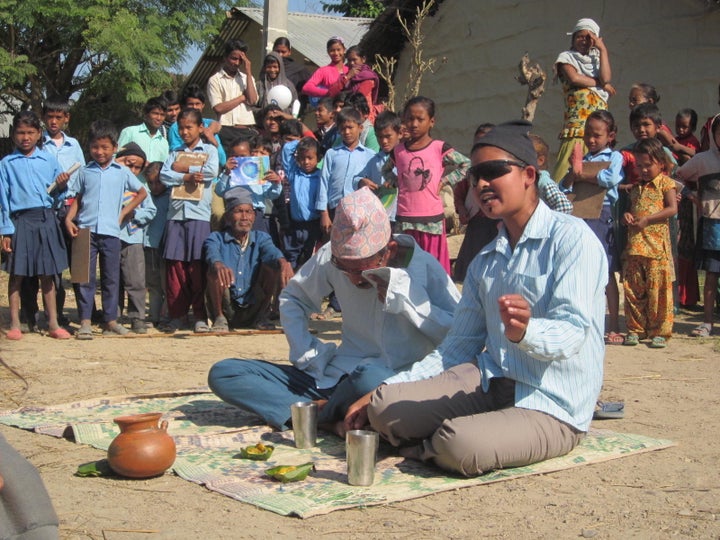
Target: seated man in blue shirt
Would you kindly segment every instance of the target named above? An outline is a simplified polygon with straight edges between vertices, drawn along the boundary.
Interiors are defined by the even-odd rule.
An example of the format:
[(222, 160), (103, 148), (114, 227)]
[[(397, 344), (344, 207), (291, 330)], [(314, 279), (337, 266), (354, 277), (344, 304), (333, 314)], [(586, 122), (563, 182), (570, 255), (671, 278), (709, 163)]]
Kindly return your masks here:
[(461, 299), (448, 335), (437, 349), (405, 371), (385, 379), (383, 384), (351, 405), (345, 419), (345, 428), (353, 429), (369, 423), (406, 457), (431, 462), (446, 470), (472, 477), (497, 468), (522, 466), (566, 454), (578, 444), (588, 429), (603, 379), (605, 294), (607, 264), (603, 249), (593, 232), (578, 218), (552, 211), (538, 197), (536, 154), (528, 134), (532, 124), (522, 121), (499, 125), (476, 143), (468, 178), (480, 208), (488, 217), (501, 219), (503, 224), (495, 240), (484, 246), (469, 266)]
[(255, 217), (251, 194), (248, 190), (238, 187), (226, 191), (223, 197), (225, 204), (225, 230), (212, 233), (204, 242), (205, 259), (209, 269), (207, 284), (208, 309), (213, 322), (213, 332), (227, 332), (230, 327), (255, 327), (259, 329), (275, 329), (273, 325), (266, 320), (265, 315), (272, 299), (272, 294), (277, 288), (274, 283), (279, 279), (283, 288), (293, 276), (292, 267), (273, 243), (269, 233), (252, 230)]

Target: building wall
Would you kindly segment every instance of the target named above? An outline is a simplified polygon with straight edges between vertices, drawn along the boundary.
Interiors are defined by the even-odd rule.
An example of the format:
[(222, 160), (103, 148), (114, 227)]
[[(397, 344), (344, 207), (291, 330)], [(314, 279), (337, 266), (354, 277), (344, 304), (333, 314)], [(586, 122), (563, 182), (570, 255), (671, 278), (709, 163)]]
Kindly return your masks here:
[[(476, 125), (485, 122), (497, 123), (520, 117), (528, 89), (515, 81), (521, 56), (528, 51), (533, 62), (539, 62), (548, 75), (545, 92), (538, 105), (535, 120), (536, 131), (549, 143), (552, 152), (558, 151), (557, 135), (562, 127), (563, 105), (561, 86), (552, 82), (552, 67), (558, 53), (570, 47), (570, 32), (578, 18), (591, 17), (597, 21), (609, 51), (613, 73), (612, 81), (618, 93), (608, 104), (619, 126), (619, 140), (622, 145), (633, 140), (628, 125), (628, 96), (630, 86), (637, 81), (655, 85), (661, 97), (659, 105), (666, 121), (674, 131), (674, 117), (679, 108), (692, 107), (699, 113), (699, 124), (718, 111), (718, 85), (720, 78), (720, 10), (704, 0), (598, 0), (592, 3), (582, 3), (572, 0), (487, 0), (476, 2), (445, 0), (434, 17), (425, 21), (424, 54), (439, 58), (435, 73), (425, 73), (420, 93), (434, 99), (437, 105), (435, 136), (451, 143), (459, 150), (468, 152)], [(397, 81), (398, 95), (402, 96), (409, 64), (407, 44), (399, 61)]]

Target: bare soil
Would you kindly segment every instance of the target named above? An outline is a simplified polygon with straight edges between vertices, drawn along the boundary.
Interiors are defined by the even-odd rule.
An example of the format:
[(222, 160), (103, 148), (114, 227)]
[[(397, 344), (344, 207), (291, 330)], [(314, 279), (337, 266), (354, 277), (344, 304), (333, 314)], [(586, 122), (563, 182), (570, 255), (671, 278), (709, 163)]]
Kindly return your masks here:
[[(284, 517), (235, 501), (169, 474), (150, 480), (89, 479), (72, 476), (78, 464), (104, 457), (99, 450), (1, 425), (0, 432), (39, 469), (61, 520), (61, 538), (122, 539), (265, 538), (279, 536), (302, 538), (471, 538), (720, 538), (720, 400), (717, 395), (720, 378), (720, 338), (697, 339), (684, 336), (700, 321), (698, 313), (682, 312), (675, 326), (677, 335), (664, 350), (653, 350), (642, 344), (637, 347), (607, 346), (605, 383), (601, 398), (607, 400), (623, 399), (626, 404), (625, 419), (596, 422), (596, 426), (674, 440), (677, 447), (567, 471), (459, 490), (386, 506), (340, 511), (306, 520)], [(289, 350), (283, 335), (130, 339), (97, 337), (92, 342), (58, 341), (33, 333), (17, 343), (0, 338), (3, 360), (26, 380), (22, 381), (5, 367), (0, 367), (0, 409), (61, 403), (101, 396), (165, 391), (205, 385), (209, 366), (223, 357), (243, 357), (285, 361)], [(322, 339), (339, 339), (340, 321), (313, 323)], [(7, 329), (7, 298), (0, 298), (0, 322)], [(0, 278), (0, 290), (6, 290), (5, 277)]]

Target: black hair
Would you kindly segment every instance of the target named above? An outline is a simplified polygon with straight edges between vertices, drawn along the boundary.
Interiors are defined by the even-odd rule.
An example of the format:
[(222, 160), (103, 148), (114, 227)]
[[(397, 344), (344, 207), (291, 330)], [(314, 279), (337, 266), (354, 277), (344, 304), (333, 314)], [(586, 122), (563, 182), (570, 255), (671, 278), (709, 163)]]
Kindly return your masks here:
[(339, 103), (345, 104), (346, 101), (348, 96), (348, 92), (341, 92), (332, 98), (332, 103), (334, 109)]
[(344, 49), (345, 45), (343, 39), (337, 36), (333, 36), (327, 41), (326, 46), (326, 50), (329, 50), (331, 46), (337, 43), (341, 44)]
[(245, 136), (239, 136), (232, 141), (229, 145), (229, 149), (232, 149), (242, 144), (247, 144), (249, 149), (252, 150), (254, 143), (254, 138)]
[(311, 137), (303, 137), (298, 143), (295, 152), (296, 158), (308, 150), (313, 149), (315, 150), (318, 161), (322, 158), (321, 147), (319, 143), (315, 138)]
[(334, 101), (333, 97), (328, 96), (324, 96), (324, 97), (320, 99), (318, 103), (316, 108), (323, 107), (327, 110), (332, 112), (334, 109)]
[(400, 117), (394, 112), (386, 110), (376, 116), (374, 124), (374, 128), (377, 133), (389, 127), (398, 133), (401, 132), (402, 123)]
[(653, 121), (654, 124), (659, 127), (662, 125), (662, 117), (659, 108), (654, 103), (646, 102), (636, 106), (631, 110), (629, 119), (631, 128), (632, 125), (641, 120), (648, 118)]
[(203, 122), (202, 113), (196, 109), (190, 108), (184, 108), (179, 114), (177, 118), (178, 126), (181, 119), (189, 118), (193, 120), (197, 126), (203, 126)]
[(263, 108), (258, 112), (259, 119), (262, 123), (264, 121), (266, 116), (271, 112), (276, 111), (282, 112), (282, 109), (275, 103), (270, 103)]
[(273, 154), (273, 144), (272, 140), (266, 137), (255, 137), (250, 140), (251, 146), (251, 150), (255, 149), (260, 148), (264, 149), (268, 154)]
[(279, 132), (281, 136), (303, 137), (303, 130), (302, 123), (295, 119), (287, 119), (280, 122)]
[(271, 63), (275, 63), (279, 65), (282, 61), (281, 57), (276, 53), (272, 52), (274, 53), (269, 53), (265, 56), (263, 60), (263, 64), (261, 69), (264, 69), (267, 65)]
[(114, 124), (108, 120), (104, 119), (100, 119), (93, 122), (90, 126), (88, 133), (88, 142), (91, 144), (101, 139), (106, 138), (112, 142), (113, 146), (117, 146), (118, 136), (118, 131)]
[(164, 162), (156, 161), (155, 162), (151, 162), (147, 164), (143, 171), (143, 176), (147, 179), (157, 180)]
[(200, 100), (203, 104), (207, 101), (205, 92), (202, 87), (196, 84), (189, 84), (183, 89), (181, 99), (181, 104), (185, 106), (187, 99), (191, 98)]
[(59, 95), (54, 95), (45, 100), (42, 107), (42, 114), (44, 115), (50, 112), (60, 112), (66, 114), (68, 114), (70, 110), (70, 105), (68, 100)]
[(160, 97), (154, 97), (147, 100), (143, 108), (143, 115), (149, 114), (152, 110), (157, 109), (161, 109), (165, 113), (167, 108), (166, 101)]
[(422, 96), (415, 96), (407, 101), (404, 107), (403, 112), (403, 116), (408, 113), (410, 108), (414, 106), (418, 105), (424, 108), (428, 114), (431, 119), (435, 117), (435, 104), (433, 100), (429, 98)]
[(225, 44), (224, 53), (224, 57), (228, 56), (234, 51), (240, 51), (247, 54), (248, 49), (248, 45), (244, 41), (240, 39), (236, 39), (234, 40), (230, 40)]
[(686, 117), (690, 117), (690, 125), (691, 131), (695, 131), (697, 127), (698, 115), (696, 111), (690, 108), (684, 108), (677, 112), (676, 118)]
[(483, 123), (479, 125), (478, 126), (475, 131), (473, 136), (474, 138), (481, 134), (485, 134), (495, 127), (496, 125), (492, 123)]
[(276, 38), (273, 44), (273, 49), (278, 46), (284, 46), (288, 48), (288, 49), (292, 49), (291, 48), (290, 42), (288, 38), (284, 36), (283, 36)]
[[(39, 118), (32, 110), (23, 110), (16, 114), (13, 118), (11, 133), (13, 132), (21, 126), (25, 126), (33, 128), (37, 130), (42, 134), (42, 126)], [(42, 148), (43, 139), (41, 135), (36, 144), (37, 148)]]
[(173, 105), (180, 105), (180, 100), (177, 92), (173, 90), (167, 90), (162, 93), (160, 97), (165, 101), (166, 108)]
[(653, 85), (645, 83), (636, 83), (631, 86), (631, 91), (637, 89), (641, 91), (645, 99), (654, 104), (656, 104), (660, 101), (660, 97), (657, 92), (655, 87)]
[(344, 106), (347, 107), (351, 107), (357, 110), (362, 115), (365, 117), (369, 116), (370, 110), (367, 99), (363, 94), (359, 93), (351, 93), (345, 101)]
[(644, 154), (649, 156), (652, 161), (659, 163), (663, 166), (663, 172), (667, 174), (673, 167), (673, 165), (661, 142), (656, 138), (640, 139), (632, 148), (632, 154)]
[(363, 122), (363, 119), (360, 112), (356, 108), (352, 107), (345, 107), (337, 113), (336, 118), (336, 124), (339, 126), (347, 122), (352, 122), (362, 126)]
[(345, 55), (346, 59), (352, 53), (359, 55), (358, 56), (362, 58), (366, 58), (366, 56), (361, 49), (359, 45), (353, 45), (346, 50)]
[[(608, 134), (617, 134), (617, 128), (616, 123), (613, 116), (609, 111), (605, 110), (595, 110), (587, 117), (585, 125), (591, 120), (597, 120), (606, 124)], [(617, 139), (613, 139), (609, 144), (610, 148), (614, 148)]]

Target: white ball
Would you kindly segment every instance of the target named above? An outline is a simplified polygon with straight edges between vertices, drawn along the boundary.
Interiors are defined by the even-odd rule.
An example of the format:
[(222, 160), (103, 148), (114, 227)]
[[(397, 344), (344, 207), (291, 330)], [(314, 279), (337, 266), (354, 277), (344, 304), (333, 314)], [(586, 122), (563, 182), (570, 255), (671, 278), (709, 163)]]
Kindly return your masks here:
[(292, 94), (289, 88), (283, 85), (277, 85), (270, 89), (267, 95), (267, 102), (270, 104), (275, 104), (284, 110), (289, 107), (292, 101)]

